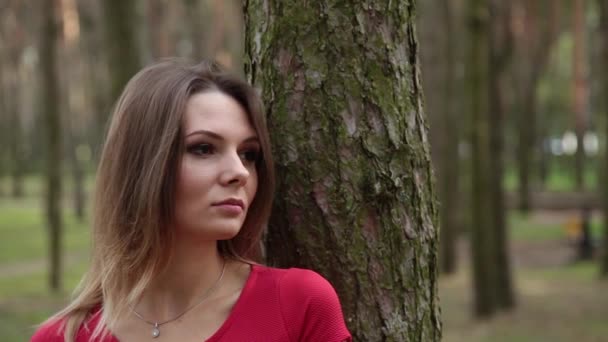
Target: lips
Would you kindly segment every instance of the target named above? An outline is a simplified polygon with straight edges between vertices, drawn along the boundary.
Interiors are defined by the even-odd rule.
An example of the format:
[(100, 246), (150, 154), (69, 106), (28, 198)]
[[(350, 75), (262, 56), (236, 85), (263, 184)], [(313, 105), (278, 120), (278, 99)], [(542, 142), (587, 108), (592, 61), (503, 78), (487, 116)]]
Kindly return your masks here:
[(222, 206), (226, 205), (233, 206), (237, 206), (241, 208), (242, 209), (244, 209), (244, 203), (242, 200), (234, 198), (230, 198), (223, 201), (212, 204), (215, 206)]

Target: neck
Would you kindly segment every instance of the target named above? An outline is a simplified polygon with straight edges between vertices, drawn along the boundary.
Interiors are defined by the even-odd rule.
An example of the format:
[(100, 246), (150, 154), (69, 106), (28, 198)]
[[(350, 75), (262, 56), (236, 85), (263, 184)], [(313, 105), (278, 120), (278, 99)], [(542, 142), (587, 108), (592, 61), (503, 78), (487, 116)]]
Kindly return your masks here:
[(176, 237), (171, 258), (164, 272), (157, 276), (143, 294), (141, 300), (137, 306), (137, 311), (147, 318), (160, 321), (173, 318), (202, 300), (216, 283), (222, 272), (224, 261), (219, 254), (216, 241), (202, 241), (194, 239)]

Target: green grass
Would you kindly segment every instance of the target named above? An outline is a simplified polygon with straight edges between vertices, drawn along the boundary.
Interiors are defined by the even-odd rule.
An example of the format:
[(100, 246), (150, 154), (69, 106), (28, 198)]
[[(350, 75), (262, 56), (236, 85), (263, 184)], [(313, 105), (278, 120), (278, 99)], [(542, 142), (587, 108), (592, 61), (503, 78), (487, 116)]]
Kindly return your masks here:
[(69, 263), (62, 278), (64, 290), (60, 293), (54, 294), (49, 291), (47, 273), (43, 271), (36, 271), (30, 274), (13, 277), (0, 277), (0, 341), (26, 341), (33, 333), (35, 325), (42, 322), (56, 312), (66, 304), (71, 293), (86, 270), (87, 264), (86, 260), (82, 259), (78, 261)]
[[(48, 250), (48, 237), (44, 213), (44, 204), (40, 196), (44, 191), (43, 183), (40, 177), (29, 176), (24, 179), (24, 197), (17, 199), (0, 198), (0, 342), (27, 341), (34, 330), (34, 325), (41, 322), (66, 304), (71, 293), (87, 268), (89, 244), (89, 223), (87, 218), (82, 223), (74, 216), (69, 199), (71, 184), (66, 181), (65, 198), (63, 202), (63, 213), (64, 229), (63, 240), (64, 246), (63, 261), (64, 272), (62, 276), (63, 292), (55, 294), (51, 293), (48, 286), (47, 260)], [(86, 192), (91, 193), (93, 177), (87, 177)]]
[[(42, 204), (32, 199), (25, 199), (18, 201), (0, 200), (0, 255), (0, 264), (21, 261), (34, 260), (46, 257), (48, 248), (47, 243), (48, 231), (43, 213)], [(89, 244), (88, 240), (89, 232), (88, 221), (81, 222), (66, 209), (63, 214), (64, 228), (64, 240), (66, 251), (82, 253), (88, 250)]]
[(587, 342), (604, 341), (608, 333), (608, 325), (605, 320), (608, 315), (608, 297), (604, 295), (608, 289), (608, 282), (600, 282), (597, 277), (597, 264), (590, 262), (582, 262), (544, 269), (519, 269), (515, 274), (515, 286), (517, 298), (517, 307), (513, 312), (499, 313), (490, 319), (480, 321), (473, 318), (469, 264), (461, 266), (460, 272), (456, 275), (440, 279), (440, 293), (442, 312), (444, 342), (519, 342), (524, 341), (545, 342)]
[[(48, 274), (45, 266), (45, 270), (38, 270), (28, 274), (9, 277), (0, 277), (0, 303), (12, 300), (19, 297), (30, 298), (43, 297), (49, 295), (54, 296), (49, 291), (48, 284)], [(64, 289), (62, 293), (55, 296), (63, 299), (71, 293), (86, 270), (88, 263), (87, 258), (75, 258), (73, 259), (67, 259), (66, 268), (65, 266), (62, 279)]]
[[(564, 222), (568, 220), (568, 216), (563, 214), (533, 213), (527, 216), (512, 212), (509, 216), (511, 247), (519, 254), (511, 256), (512, 260), (518, 260), (514, 265), (514, 282), (517, 304), (516, 310), (510, 312), (497, 314), (493, 318), (481, 321), (474, 318), (472, 312), (473, 306), (470, 261), (465, 253), (460, 252), (459, 269), (455, 275), (440, 277), (439, 290), (442, 312), (444, 342), (519, 342), (524, 341), (545, 342), (587, 342), (604, 341), (608, 335), (608, 325), (605, 320), (608, 315), (608, 281), (602, 281), (598, 278), (599, 266), (596, 261), (582, 262), (575, 262), (567, 255), (574, 255), (572, 244), (560, 242), (568, 240)], [(596, 217), (592, 222), (592, 231), (596, 240), (602, 235), (602, 222)]]
[[(556, 167), (547, 176), (546, 182), (544, 185), (544, 189), (548, 191), (562, 192), (573, 191), (576, 189), (575, 177), (572, 171), (560, 169)], [(515, 191), (518, 187), (518, 179), (517, 170), (514, 166), (506, 168), (503, 183), (506, 191)], [(584, 179), (585, 189), (590, 190), (597, 189), (598, 183), (598, 171), (594, 165), (591, 165), (584, 170)], [(540, 180), (538, 174), (533, 174), (530, 180), (532, 188), (536, 188)]]
[[(23, 177), (23, 190), (25, 198), (41, 198), (46, 188), (46, 181), (40, 174), (28, 174)], [(71, 194), (74, 190), (74, 185), (73, 178), (67, 173), (62, 179), (62, 186), (64, 194)], [(8, 177), (0, 178), (0, 189), (2, 189), (4, 193), (11, 193), (12, 189), (12, 181)], [(95, 178), (95, 174), (87, 174), (85, 177), (84, 186), (87, 193), (91, 193), (94, 185)]]
[[(515, 241), (546, 241), (565, 240), (568, 238), (567, 229), (568, 221), (573, 220), (578, 220), (578, 216), (571, 216), (562, 220), (561, 222), (555, 223), (550, 222), (548, 223), (530, 216), (523, 215), (513, 210), (508, 217), (509, 230), (511, 239)], [(599, 242), (604, 233), (603, 222), (600, 218), (594, 218), (591, 222), (591, 229), (592, 237)]]
[(27, 324), (24, 322), (35, 322), (38, 324), (50, 316), (55, 311), (49, 307), (47, 308), (42, 308), (35, 310), (21, 310), (17, 308), (8, 308), (4, 309), (0, 306), (0, 337), (4, 341), (10, 342), (25, 341), (29, 340), (35, 329), (35, 324)]
[(593, 282), (597, 280), (598, 276), (598, 265), (596, 262), (588, 261), (583, 261), (564, 265), (560, 267), (556, 267), (538, 270), (535, 270), (535, 275), (549, 280), (552, 279), (558, 280), (559, 279), (568, 279), (566, 278), (575, 279), (585, 282)]

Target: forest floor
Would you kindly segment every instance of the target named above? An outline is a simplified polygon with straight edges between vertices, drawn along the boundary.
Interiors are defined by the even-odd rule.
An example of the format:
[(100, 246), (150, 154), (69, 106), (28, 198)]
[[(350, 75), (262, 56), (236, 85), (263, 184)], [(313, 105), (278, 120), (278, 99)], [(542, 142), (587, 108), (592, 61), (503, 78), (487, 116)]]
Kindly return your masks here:
[[(469, 248), (465, 237), (459, 243), (458, 271), (453, 275), (440, 277), (439, 290), (442, 311), (443, 329), (443, 342), (475, 342), (480, 341), (503, 342), (512, 341), (525, 342), (529, 341), (582, 342), (608, 341), (608, 281), (598, 280), (598, 262), (576, 262), (576, 249), (568, 237), (568, 227), (576, 218), (576, 212), (541, 212), (525, 217), (514, 214), (510, 215), (511, 258), (513, 267), (514, 285), (517, 303), (514, 310), (497, 314), (492, 318), (481, 321), (474, 319), (472, 313), (473, 307)], [(597, 241), (600, 235), (600, 218), (595, 214), (594, 223), (594, 234)]]
[[(597, 341), (608, 341), (608, 283), (597, 280), (597, 265), (591, 262), (573, 263), (575, 249), (568, 240), (568, 224), (576, 218), (576, 213), (557, 214), (544, 212), (525, 217), (514, 213), (509, 214), (511, 246), (518, 308), (511, 312), (500, 314), (491, 319), (480, 322), (473, 319), (469, 260), (467, 243), (464, 238), (459, 245), (459, 268), (456, 274), (440, 278), (439, 284), (445, 342), (474, 341), (504, 342), (509, 341), (574, 341), (578, 342)], [(34, 330), (35, 325), (63, 306), (87, 266), (88, 234), (88, 222), (77, 220), (69, 210), (65, 210), (65, 262), (62, 293), (49, 294), (47, 283), (46, 233), (42, 212), (43, 205), (34, 195), (18, 201), (0, 199), (0, 342), (27, 341)], [(600, 235), (601, 219), (596, 216), (591, 225), (596, 237)]]

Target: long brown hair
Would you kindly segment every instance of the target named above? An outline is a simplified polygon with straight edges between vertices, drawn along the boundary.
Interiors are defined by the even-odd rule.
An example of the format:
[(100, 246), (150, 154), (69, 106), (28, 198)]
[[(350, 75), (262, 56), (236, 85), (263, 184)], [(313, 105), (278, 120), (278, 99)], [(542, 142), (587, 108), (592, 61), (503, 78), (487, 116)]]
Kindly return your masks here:
[(270, 144), (262, 103), (255, 90), (247, 83), (223, 71), (217, 66), (207, 62), (191, 65), (175, 60), (168, 60), (144, 68), (130, 80), (116, 104), (97, 173), (92, 239), (92, 258), (90, 268), (82, 280), (70, 305), (50, 319), (63, 319), (65, 324), (65, 341), (72, 342), (79, 327), (93, 313), (102, 314), (94, 336), (105, 335), (127, 311), (129, 304), (135, 302), (155, 275), (162, 271), (169, 259), (173, 232), (170, 228), (174, 211), (175, 181), (184, 147), (183, 142), (182, 119), (188, 100), (193, 94), (210, 90), (219, 91), (233, 98), (245, 109), (260, 141), (262, 156), (256, 165), (259, 182), (257, 191), (241, 230), (233, 239), (218, 242), (219, 251), (224, 258), (257, 261), (260, 257), (260, 240), (263, 228), (270, 214), (274, 185), (274, 175)]

